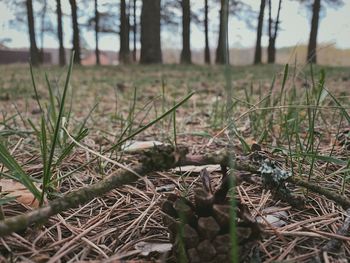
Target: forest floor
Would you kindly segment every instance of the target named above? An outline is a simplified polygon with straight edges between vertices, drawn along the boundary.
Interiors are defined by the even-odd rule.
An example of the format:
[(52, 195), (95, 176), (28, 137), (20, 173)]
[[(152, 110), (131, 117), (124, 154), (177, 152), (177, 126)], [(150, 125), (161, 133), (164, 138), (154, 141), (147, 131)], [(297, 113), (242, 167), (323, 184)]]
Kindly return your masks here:
[[(267, 155), (293, 176), (316, 184), (322, 188), (349, 198), (350, 154), (350, 69), (337, 67), (315, 67), (312, 73), (309, 66), (289, 67), (288, 73), (282, 65), (247, 66), (231, 67), (232, 107), (228, 112), (235, 125), (234, 136), (229, 131), (226, 114), (228, 73), (220, 66), (199, 66), (161, 65), (145, 66), (132, 65), (103, 67), (74, 67), (67, 96), (64, 115), (66, 119), (65, 127), (75, 137), (84, 123), (89, 132), (80, 142), (84, 147), (76, 145), (53, 170), (50, 200), (85, 186), (89, 186), (115, 173), (119, 168), (113, 163), (100, 157), (91, 162), (98, 152), (129, 167), (138, 162), (139, 155), (120, 145), (110, 152), (103, 152), (151, 121), (156, 119), (194, 90), (194, 95), (173, 113), (161, 119), (131, 139), (135, 141), (159, 142), (186, 146), (192, 154), (201, 154), (223, 149), (233, 141), (236, 156), (250, 155), (249, 147), (257, 143)], [(192, 197), (194, 188), (202, 186), (198, 169), (193, 167), (155, 171), (134, 183), (117, 188), (76, 208), (51, 216), (46, 222), (0, 239), (0, 262), (81, 262), (85, 261), (100, 262), (164, 262), (165, 254), (153, 251), (147, 255), (142, 254), (141, 242), (156, 243), (169, 243), (169, 233), (162, 221), (161, 204), (170, 193)], [(346, 208), (320, 194), (301, 187), (290, 185), (291, 191), (306, 198), (305, 206), (299, 209), (278, 198), (259, 181), (244, 182), (236, 187), (236, 198), (248, 206), (253, 218), (262, 217), (263, 234), (258, 243), (258, 258), (263, 262), (346, 262), (350, 257), (350, 231), (336, 233), (349, 219)], [(0, 66), (0, 140), (27, 174), (40, 181), (43, 169), (41, 143), (33, 127), (39, 130), (42, 117), (48, 122), (53, 111), (45, 71), (54, 95), (60, 97), (68, 69), (53, 67), (34, 68), (34, 74), (39, 100), (47, 115), (43, 114), (38, 105), (28, 65)], [(26, 213), (37, 206), (23, 197), (3, 204), (2, 210), (6, 218)], [(56, 158), (72, 140), (60, 130)], [(322, 249), (331, 240), (340, 241), (341, 248), (335, 253)], [(9, 170), (0, 163), (1, 174), (0, 185), (4, 188)], [(221, 174), (215, 170), (209, 174), (215, 185), (219, 185)], [(25, 196), (29, 192), (20, 187), (12, 191), (18, 196)], [(243, 174), (248, 172), (236, 170), (232, 173)], [(322, 68), (326, 74), (323, 85)]]

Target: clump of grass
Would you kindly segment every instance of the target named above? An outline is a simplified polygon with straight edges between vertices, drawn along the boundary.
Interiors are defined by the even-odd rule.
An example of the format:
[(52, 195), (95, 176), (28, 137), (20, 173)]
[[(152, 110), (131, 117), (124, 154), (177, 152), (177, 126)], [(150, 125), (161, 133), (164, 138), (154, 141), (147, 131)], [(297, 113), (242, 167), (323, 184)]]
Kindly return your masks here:
[[(40, 192), (33, 183), (38, 181), (25, 173), (21, 166), (12, 156), (5, 146), (1, 143), (0, 153), (0, 157), (8, 171), (0, 174), (12, 178), (21, 183), (29, 189), (42, 205), (46, 196), (50, 197), (55, 195), (54, 190), (58, 182), (84, 167), (98, 158), (93, 159), (61, 177), (55, 176), (55, 171), (66, 157), (70, 155), (77, 142), (82, 140), (89, 134), (86, 125), (88, 119), (97, 105), (94, 106), (80, 125), (75, 124), (73, 128), (76, 134), (73, 137), (74, 141), (69, 140), (66, 133), (62, 132), (62, 127), (70, 124), (72, 113), (73, 104), (71, 99), (68, 109), (65, 108), (70, 82), (73, 65), (73, 56), (72, 56), (65, 83), (62, 93), (55, 94), (47, 75), (45, 77), (49, 96), (48, 105), (44, 106), (41, 101), (37, 88), (32, 67), (30, 67), (30, 70), (36, 101), (41, 113), (39, 127), (36, 126), (33, 121), (29, 119), (28, 121), (35, 134), (40, 146), (40, 152), (43, 168), (41, 180), (42, 188)], [(105, 154), (109, 152), (112, 156), (113, 151), (119, 151), (121, 145), (139, 134), (167, 116), (173, 114), (172, 120), (176, 122), (175, 110), (188, 100), (194, 94), (192, 92), (179, 102), (174, 104), (169, 110), (165, 110), (165, 103), (162, 104), (162, 114), (144, 125), (142, 124), (151, 108), (146, 111), (142, 110), (140, 112), (145, 113), (137, 127), (135, 127), (137, 114), (136, 110), (137, 94), (137, 89), (135, 88), (133, 94), (133, 98), (129, 106), (128, 115), (126, 119), (121, 119), (122, 125), (122, 129), (119, 135), (116, 135), (116, 140), (109, 149), (101, 150), (101, 154)], [(176, 123), (173, 127), (175, 144), (176, 144)], [(100, 169), (103, 173), (104, 166), (100, 160)], [(142, 108), (144, 109), (152, 104), (148, 103)]]
[[(57, 104), (50, 83), (47, 76), (46, 77), (50, 97), (49, 100), (49, 105), (46, 110), (41, 104), (36, 86), (32, 66), (30, 69), (35, 96), (41, 115), (40, 127), (38, 129), (31, 120), (28, 120), (36, 135), (40, 145), (40, 149), (43, 167), (41, 182), (41, 193), (34, 184), (35, 179), (26, 174), (17, 161), (12, 157), (10, 153), (3, 144), (0, 144), (0, 157), (5, 167), (9, 170), (6, 174), (2, 172), (2, 175), (15, 180), (21, 183), (30, 190), (42, 206), (46, 196), (50, 193), (52, 186), (53, 171), (71, 152), (74, 146), (72, 143), (68, 143), (60, 134), (60, 130), (63, 122), (68, 120), (71, 113), (71, 106), (68, 112), (65, 112), (65, 103), (68, 91), (73, 65), (73, 60), (74, 54), (73, 52), (71, 59), (62, 95), (57, 97)], [(79, 141), (83, 139), (87, 134), (87, 129), (85, 129), (85, 125), (86, 121), (84, 121), (81, 126), (75, 139)], [(59, 152), (57, 155), (57, 146), (61, 147)]]
[[(280, 88), (276, 90), (277, 78), (273, 78), (269, 89), (265, 95), (260, 88), (257, 95), (252, 88), (245, 90), (245, 101), (238, 98), (236, 100), (245, 107), (248, 107), (247, 111), (250, 129), (250, 133), (256, 138), (258, 142), (263, 142), (275, 152), (279, 151), (287, 156), (290, 162), (292, 173), (307, 176), (309, 181), (313, 178), (316, 165), (320, 163), (344, 165), (343, 190), (345, 187), (347, 164), (341, 158), (333, 156), (333, 151), (328, 153), (321, 152), (324, 146), (326, 135), (329, 131), (321, 128), (329, 125), (329, 123), (340, 128), (340, 124), (343, 118), (350, 124), (350, 120), (349, 115), (346, 109), (334, 95), (325, 87), (326, 79), (326, 72), (321, 69), (318, 78), (311, 65), (309, 73), (312, 81), (304, 81), (312, 84), (300, 89), (296, 89), (295, 79), (298, 75), (294, 72), (291, 79), (290, 69), (289, 65), (286, 65), (280, 82)], [(233, 132), (241, 143), (244, 150), (246, 146), (242, 135), (236, 134), (233, 128)], [(329, 119), (328, 114), (333, 111), (337, 111), (339, 118)], [(236, 107), (232, 112), (238, 111)], [(247, 114), (242, 114), (240, 119)]]

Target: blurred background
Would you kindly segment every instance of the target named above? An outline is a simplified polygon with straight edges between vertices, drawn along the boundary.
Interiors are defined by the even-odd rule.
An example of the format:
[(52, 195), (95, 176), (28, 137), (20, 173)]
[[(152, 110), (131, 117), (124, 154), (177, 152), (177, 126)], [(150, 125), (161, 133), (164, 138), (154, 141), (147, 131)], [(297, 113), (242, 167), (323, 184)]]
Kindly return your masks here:
[[(220, 56), (220, 29), (223, 23), (222, 1), (218, 0), (8, 0), (0, 0), (0, 64), (19, 63), (27, 63), (31, 57), (32, 64), (65, 65), (72, 49), (76, 50), (76, 63), (84, 65), (110, 65), (134, 63), (194, 63), (199, 64), (224, 63)], [(229, 58), (231, 64), (240, 65), (267, 63), (299, 63), (312, 62), (324, 65), (350, 66), (350, 30), (349, 26), (350, 0), (231, 0), (228, 9), (228, 43), (230, 50)]]

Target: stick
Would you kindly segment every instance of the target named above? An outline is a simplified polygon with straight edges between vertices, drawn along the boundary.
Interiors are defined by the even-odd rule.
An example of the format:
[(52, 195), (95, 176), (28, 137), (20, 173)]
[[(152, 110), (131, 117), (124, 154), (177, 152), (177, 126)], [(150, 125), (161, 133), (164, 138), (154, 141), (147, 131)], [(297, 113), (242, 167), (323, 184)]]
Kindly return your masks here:
[[(0, 221), (0, 238), (9, 234), (26, 229), (30, 225), (43, 222), (54, 215), (86, 203), (97, 197), (101, 196), (114, 189), (126, 184), (132, 183), (141, 178), (135, 174), (143, 176), (151, 172), (162, 170), (167, 170), (178, 166), (193, 165), (220, 164), (224, 166), (229, 166), (229, 156), (230, 152), (226, 150), (219, 151), (202, 155), (186, 155), (188, 149), (180, 148), (175, 149), (169, 147), (156, 147), (150, 151), (144, 153), (140, 163), (130, 168), (134, 173), (124, 170), (118, 170), (115, 174), (111, 175), (97, 183), (71, 192), (60, 198), (54, 200), (46, 206), (30, 212)], [(298, 186), (304, 187), (316, 193), (323, 195), (345, 209), (350, 208), (350, 200), (346, 197), (322, 188), (317, 185), (291, 176), (287, 181)], [(232, 168), (239, 170), (248, 171), (254, 173), (258, 173), (258, 167), (252, 164), (248, 159), (235, 161)]]
[(288, 182), (292, 183), (298, 186), (304, 187), (313, 192), (316, 193), (320, 194), (333, 201), (337, 204), (341, 206), (345, 210), (347, 210), (350, 206), (350, 201), (347, 197), (326, 189), (319, 185), (310, 182), (304, 181), (299, 178), (295, 177), (291, 177), (287, 179), (287, 183)]
[[(338, 205), (339, 205), (345, 210), (350, 209), (350, 199), (345, 196), (339, 194), (328, 190), (314, 183), (308, 182), (296, 177), (289, 177), (285, 181), (296, 185), (305, 188), (315, 193), (320, 194), (333, 201)], [(229, 151), (225, 150), (214, 152), (203, 155), (187, 156), (185, 165), (197, 165), (216, 164), (220, 164), (224, 166), (229, 166)], [(237, 170), (246, 171), (254, 173), (258, 173), (259, 166), (253, 164), (248, 160), (235, 160), (232, 168)]]
[(136, 165), (131, 168), (131, 171), (119, 169), (115, 174), (111, 175), (97, 183), (90, 186), (84, 187), (69, 193), (60, 198), (55, 199), (46, 206), (24, 214), (16, 216), (0, 221), (0, 237), (3, 237), (14, 232), (20, 231), (25, 229), (32, 224), (44, 222), (50, 217), (54, 215), (86, 203), (97, 197), (101, 196), (110, 191), (123, 185), (137, 181), (140, 177), (135, 174), (143, 176), (152, 171), (169, 169), (177, 166), (180, 161), (185, 159), (185, 152), (183, 148), (175, 152), (171, 147), (161, 147), (159, 148), (155, 148), (144, 156), (141, 163)]

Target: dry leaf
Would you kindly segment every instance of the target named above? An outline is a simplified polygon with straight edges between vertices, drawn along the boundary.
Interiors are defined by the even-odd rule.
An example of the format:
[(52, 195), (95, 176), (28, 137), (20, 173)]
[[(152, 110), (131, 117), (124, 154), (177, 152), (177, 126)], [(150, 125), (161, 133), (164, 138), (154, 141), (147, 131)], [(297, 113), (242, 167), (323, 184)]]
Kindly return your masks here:
[(122, 145), (121, 149), (125, 151), (126, 152), (136, 152), (138, 151), (147, 149), (152, 148), (155, 146), (163, 145), (163, 143), (158, 141), (129, 141)]
[(156, 187), (156, 192), (170, 192), (175, 190), (176, 186), (175, 184), (166, 184), (168, 185), (164, 185), (162, 186)]
[(257, 141), (253, 138), (255, 137), (247, 137), (249, 138), (245, 138), (245, 142), (250, 146), (254, 145), (252, 144), (257, 144)]
[(205, 165), (201, 166), (187, 165), (188, 166), (184, 166), (178, 167), (173, 169), (173, 171), (178, 172), (183, 172), (200, 173), (205, 167), (209, 173), (216, 171), (221, 171), (221, 169), (220, 165)]
[(260, 216), (256, 217), (257, 222), (264, 224), (268, 223), (269, 224), (275, 227), (281, 227), (287, 224), (287, 222), (282, 219), (288, 219), (288, 215), (286, 211), (277, 211), (280, 209), (277, 207), (267, 207), (269, 208), (265, 208), (262, 212), (263, 216), (262, 217)]
[(139, 251), (141, 255), (146, 256), (153, 252), (164, 253), (170, 251), (172, 248), (172, 244), (170, 243), (153, 243), (141, 241), (140, 243), (135, 244), (135, 249)]
[[(25, 186), (18, 182), (11, 179), (1, 179), (0, 182), (1, 192), (4, 193), (9, 193), (5, 196), (10, 197), (16, 197), (16, 200), (21, 204), (35, 208), (39, 207), (39, 202), (34, 196)], [(36, 184), (35, 185), (40, 191), (40, 187)]]

